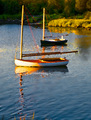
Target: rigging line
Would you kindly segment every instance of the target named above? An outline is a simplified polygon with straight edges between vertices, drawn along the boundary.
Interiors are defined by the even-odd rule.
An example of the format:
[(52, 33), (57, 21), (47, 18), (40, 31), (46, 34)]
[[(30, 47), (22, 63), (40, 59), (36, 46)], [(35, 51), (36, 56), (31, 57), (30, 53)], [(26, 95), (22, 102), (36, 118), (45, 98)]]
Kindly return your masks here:
[(33, 36), (33, 32), (31, 28), (31, 27), (28, 16), (26, 13), (26, 9), (25, 12), (25, 13), (29, 27), (32, 34), (32, 35), (34, 42), (34, 43), (36, 47), (38, 53), (39, 51), (38, 46), (37, 46), (34, 35)]
[[(25, 8), (27, 11), (31, 16), (36, 23), (38, 21), (33, 17), (28, 9), (29, 8)], [(51, 35), (50, 37), (52, 37), (52, 34), (50, 30), (49, 31)], [(39, 26), (39, 28), (43, 29), (42, 28), (42, 27)], [(35, 24), (40, 25), (38, 23)]]
[[(29, 8), (25, 8), (26, 10), (31, 16), (36, 23), (37, 21), (33, 16), (28, 9)], [(40, 25), (38, 23), (35, 24)], [(41, 27), (40, 26), (40, 28), (41, 28)]]
[(37, 22), (33, 16), (31, 15), (30, 11), (26, 8), (25, 7), (26, 10), (31, 16), (34, 20), (36, 22)]
[[(47, 13), (46, 18), (48, 23), (48, 17), (49, 17), (49, 20), (52, 20), (46, 9), (46, 13)], [(61, 37), (61, 36), (68, 36), (69, 34), (61, 35), (57, 37)], [(52, 31), (51, 30), (49, 30), (50, 34), (53, 36), (52, 34)], [(58, 33), (60, 32), (58, 31)], [(47, 17), (47, 16), (49, 16)], [(55, 36), (54, 36), (55, 37)]]
[[(38, 25), (38, 26), (41, 30), (42, 28), (39, 23), (37, 23), (37, 20), (33, 16), (28, 9), (26, 6), (25, 9), (33, 19), (36, 22), (36, 25)], [(40, 39), (43, 38), (41, 37)], [(41, 34), (42, 34), (42, 33)], [(42, 35), (41, 35), (42, 36)]]

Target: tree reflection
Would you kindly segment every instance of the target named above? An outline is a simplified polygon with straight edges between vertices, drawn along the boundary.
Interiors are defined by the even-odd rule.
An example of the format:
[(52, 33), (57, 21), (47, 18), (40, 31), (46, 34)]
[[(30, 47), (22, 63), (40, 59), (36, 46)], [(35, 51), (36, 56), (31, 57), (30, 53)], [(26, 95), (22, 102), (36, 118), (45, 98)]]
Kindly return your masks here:
[(78, 29), (72, 28), (68, 28), (54, 27), (48, 27), (48, 30), (52, 32), (59, 33), (66, 33), (64, 32), (71, 33), (75, 33), (77, 35), (91, 35), (91, 31), (89, 30), (87, 30), (83, 28), (84, 29), (80, 28), (76, 28)]
[(91, 46), (91, 37), (83, 37), (81, 38), (76, 38), (75, 41), (76, 43), (79, 48), (80, 53), (84, 59), (85, 57), (86, 61), (88, 59), (90, 54), (91, 54), (90, 50)]

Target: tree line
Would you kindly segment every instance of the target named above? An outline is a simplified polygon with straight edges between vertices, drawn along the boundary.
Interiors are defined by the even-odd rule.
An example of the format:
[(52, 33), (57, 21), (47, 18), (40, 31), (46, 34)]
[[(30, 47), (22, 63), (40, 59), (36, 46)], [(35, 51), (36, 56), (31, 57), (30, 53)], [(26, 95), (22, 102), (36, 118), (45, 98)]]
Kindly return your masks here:
[(28, 8), (32, 15), (37, 15), (42, 14), (42, 8), (45, 7), (48, 13), (51, 14), (63, 14), (64, 17), (68, 16), (67, 17), (79, 14), (83, 14), (87, 11), (91, 11), (91, 0), (0, 0), (0, 14), (9, 14), (14, 15), (12, 14), (17, 14), (21, 13), (21, 5), (24, 4)]

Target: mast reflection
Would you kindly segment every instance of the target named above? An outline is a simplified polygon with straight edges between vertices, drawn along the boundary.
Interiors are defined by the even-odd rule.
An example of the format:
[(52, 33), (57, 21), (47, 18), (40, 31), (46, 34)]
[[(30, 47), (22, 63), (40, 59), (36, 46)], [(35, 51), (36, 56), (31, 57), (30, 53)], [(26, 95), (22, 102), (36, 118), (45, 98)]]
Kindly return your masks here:
[(22, 83), (23, 79), (22, 78), (22, 74), (20, 74), (19, 84), (20, 86), (19, 90), (20, 94), (19, 101), (21, 104), (21, 109), (19, 111), (21, 112), (17, 113), (20, 115), (20, 120), (23, 118), (21, 117), (23, 113), (22, 113), (24, 106), (24, 97), (23, 99), (24, 95), (23, 92)]
[[(20, 85), (19, 90), (20, 95), (19, 100), (20, 105), (18, 115), (19, 115), (19, 119), (21, 120), (25, 120), (26, 117), (27, 119), (27, 114), (24, 113), (25, 105), (24, 95), (23, 88), (23, 76), (31, 74), (39, 69), (39, 68), (23, 67), (15, 67), (15, 75), (16, 73), (19, 77), (19, 87)], [(31, 120), (34, 120), (34, 113), (35, 115), (34, 111), (31, 116), (30, 115)]]

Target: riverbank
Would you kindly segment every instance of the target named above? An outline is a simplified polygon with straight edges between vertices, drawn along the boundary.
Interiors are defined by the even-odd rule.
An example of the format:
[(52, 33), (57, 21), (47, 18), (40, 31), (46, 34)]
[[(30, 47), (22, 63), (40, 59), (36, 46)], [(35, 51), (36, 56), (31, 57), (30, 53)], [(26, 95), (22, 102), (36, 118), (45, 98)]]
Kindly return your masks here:
[(50, 27), (66, 27), (79, 28), (85, 28), (89, 30), (91, 30), (91, 20), (89, 19), (67, 19), (63, 18), (65, 19), (55, 19), (49, 22), (48, 25)]
[[(0, 19), (0, 25), (5, 24), (21, 24), (21, 20), (18, 19), (14, 20), (9, 19), (5, 20)], [(33, 26), (40, 25), (42, 24), (38, 22), (36, 23), (32, 22), (34, 23), (29, 23)], [(27, 25), (28, 24), (26, 19), (25, 21), (24, 19), (24, 25)]]
[[(10, 15), (2, 14), (4, 15), (0, 15), (0, 24), (21, 24), (21, 15), (20, 14), (16, 15)], [(40, 15), (35, 16), (29, 17), (29, 22), (30, 20), (31, 25), (37, 25), (41, 24), (42, 18), (42, 16)], [(25, 25), (28, 24), (27, 20), (28, 19), (24, 18), (24, 23)]]
[[(67, 19), (64, 18), (60, 19), (56, 19), (52, 20), (48, 23), (47, 24), (48, 27), (59, 27), (68, 28), (66, 27), (71, 28), (84, 28), (88, 30), (91, 30), (91, 20), (89, 19)], [(12, 19), (14, 20), (10, 19), (5, 19), (7, 20), (3, 19), (0, 19), (0, 24), (21, 24), (21, 20), (19, 19)], [(42, 20), (38, 21), (34, 22), (35, 21), (30, 22), (32, 26), (33, 25), (41, 25), (42, 24)], [(27, 25), (28, 24), (26, 19), (25, 21), (24, 19), (24, 24)]]

